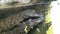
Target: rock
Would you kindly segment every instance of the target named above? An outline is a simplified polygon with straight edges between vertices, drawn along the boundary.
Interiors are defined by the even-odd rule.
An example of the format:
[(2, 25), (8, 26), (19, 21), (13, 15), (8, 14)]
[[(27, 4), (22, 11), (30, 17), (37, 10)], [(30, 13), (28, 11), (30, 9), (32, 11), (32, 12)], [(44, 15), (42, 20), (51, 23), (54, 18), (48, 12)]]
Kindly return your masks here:
[(24, 3), (25, 4), (30, 3), (31, 0), (19, 0), (20, 3)]
[(11, 5), (19, 3), (20, 4), (26, 4), (30, 3), (31, 0), (0, 0), (0, 5), (7, 5), (11, 4)]

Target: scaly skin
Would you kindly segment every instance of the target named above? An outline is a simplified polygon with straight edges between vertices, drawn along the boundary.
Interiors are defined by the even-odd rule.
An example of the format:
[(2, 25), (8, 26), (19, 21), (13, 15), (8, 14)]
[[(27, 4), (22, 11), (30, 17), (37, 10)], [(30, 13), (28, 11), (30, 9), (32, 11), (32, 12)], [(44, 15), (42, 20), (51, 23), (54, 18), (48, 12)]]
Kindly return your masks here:
[[(12, 15), (9, 15), (0, 20), (0, 33), (4, 33), (4, 32), (13, 33), (14, 34), (14, 32), (16, 32), (15, 34), (17, 33), (17, 34), (19, 34), (19, 32), (21, 32), (24, 31), (25, 25), (27, 25), (29, 28), (32, 28), (30, 26), (34, 27), (35, 25), (37, 25), (38, 23), (41, 22), (43, 19), (39, 19), (44, 16), (42, 14), (38, 14), (38, 13), (37, 14), (35, 10), (30, 10), (30, 9), (29, 10), (25, 10), (18, 13), (12, 14)], [(25, 18), (29, 18), (27, 20)], [(24, 18), (26, 21), (24, 21)], [(40, 21), (37, 21), (37, 20), (40, 20)], [(37, 17), (37, 19), (35, 19)], [(31, 19), (31, 21), (29, 21)], [(33, 24), (33, 22), (35, 23)], [(24, 23), (26, 23), (24, 24)], [(21, 31), (21, 30), (23, 30)], [(10, 31), (12, 31), (10, 32)], [(19, 31), (17, 32), (17, 31)], [(34, 19), (33, 19), (34, 18)], [(22, 21), (22, 22), (21, 22)], [(32, 24), (31, 23), (32, 23)], [(28, 24), (28, 25), (27, 25)], [(29, 24), (30, 24), (30, 25)], [(28, 26), (29, 25), (29, 26)], [(7, 33), (6, 34), (7, 34)]]

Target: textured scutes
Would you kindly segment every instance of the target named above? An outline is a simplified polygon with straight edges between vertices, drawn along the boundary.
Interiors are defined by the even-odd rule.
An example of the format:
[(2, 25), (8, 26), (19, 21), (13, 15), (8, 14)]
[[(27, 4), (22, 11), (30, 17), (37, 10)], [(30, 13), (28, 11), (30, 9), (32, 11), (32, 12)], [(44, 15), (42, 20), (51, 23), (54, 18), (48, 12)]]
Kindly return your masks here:
[(8, 16), (3, 18), (3, 19), (0, 20), (0, 31), (3, 31), (6, 30), (4, 31), (14, 28), (14, 26), (20, 25), (20, 21), (22, 21), (24, 19), (23, 16), (18, 13), (10, 15), (8, 15)]
[(22, 34), (26, 32), (24, 32), (25, 26), (24, 24), (21, 24), (19, 25), (13, 29), (11, 31), (11, 29), (8, 31), (2, 32), (2, 34), (18, 34), (22, 33)]

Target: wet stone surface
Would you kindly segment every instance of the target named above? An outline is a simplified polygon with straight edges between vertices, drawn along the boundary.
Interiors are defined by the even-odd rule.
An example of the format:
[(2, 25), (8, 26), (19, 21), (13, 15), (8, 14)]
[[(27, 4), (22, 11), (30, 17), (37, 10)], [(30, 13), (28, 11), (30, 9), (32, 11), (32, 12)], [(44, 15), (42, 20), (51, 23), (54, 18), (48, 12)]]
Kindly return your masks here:
[[(27, 26), (29, 30), (30, 29), (32, 28), (41, 22), (43, 21), (44, 17), (44, 15), (39, 13), (38, 14), (36, 10), (26, 9), (28, 10), (21, 11), (21, 12), (10, 15), (0, 20), (0, 33), (3, 34), (9, 34), (7, 33), (14, 34), (20, 34), (22, 32), (24, 32), (25, 26)], [(22, 34), (23, 34), (24, 33), (22, 33)]]
[(0, 4), (2, 5), (5, 4), (3, 5), (8, 4), (6, 5), (11, 4), (18, 4), (16, 3), (25, 4), (30, 3), (31, 0), (0, 0)]
[(30, 3), (34, 3), (38, 0), (0, 0), (0, 6), (4, 6), (15, 5), (25, 5)]

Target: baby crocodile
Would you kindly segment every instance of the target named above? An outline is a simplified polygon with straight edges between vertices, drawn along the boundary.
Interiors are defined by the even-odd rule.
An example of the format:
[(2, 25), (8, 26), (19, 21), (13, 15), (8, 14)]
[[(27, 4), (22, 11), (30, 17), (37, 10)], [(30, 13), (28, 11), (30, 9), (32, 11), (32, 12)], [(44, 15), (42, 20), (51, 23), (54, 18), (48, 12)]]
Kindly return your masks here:
[[(3, 33), (3, 32), (9, 32), (9, 31), (13, 31), (11, 33), (13, 32), (13, 33), (15, 32), (17, 33), (20, 32), (20, 30), (21, 30), (25, 28), (25, 25), (27, 25), (28, 27), (31, 28), (33, 27), (39, 23), (43, 20), (44, 15), (42, 14), (37, 13), (36, 10), (27, 9), (27, 10), (21, 11), (19, 13), (16, 13), (11, 15), (9, 15), (8, 16), (0, 20), (0, 33)], [(24, 24), (24, 25), (21, 25), (21, 24)], [(18, 32), (15, 31), (18, 30)], [(23, 28), (21, 29), (21, 27)], [(23, 26), (23, 27), (22, 26)], [(18, 29), (19, 29), (19, 30)]]

